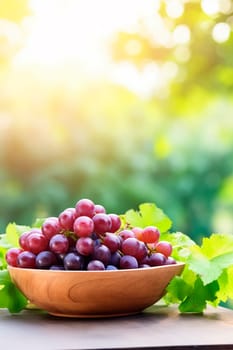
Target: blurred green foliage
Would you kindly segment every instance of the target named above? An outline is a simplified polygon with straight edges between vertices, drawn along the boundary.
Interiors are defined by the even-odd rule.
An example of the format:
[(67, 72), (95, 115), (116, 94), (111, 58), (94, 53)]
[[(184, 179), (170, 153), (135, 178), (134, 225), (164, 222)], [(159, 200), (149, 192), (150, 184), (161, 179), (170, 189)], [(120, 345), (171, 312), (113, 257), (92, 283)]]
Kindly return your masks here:
[[(141, 202), (154, 202), (172, 218), (175, 230), (183, 231), (197, 241), (213, 232), (221, 231), (233, 232), (233, 103), (232, 99), (233, 75), (232, 63), (233, 47), (232, 24), (233, 6), (230, 0), (228, 9), (210, 16), (203, 12), (200, 1), (182, 1), (183, 13), (176, 18), (169, 17), (166, 8), (168, 1), (161, 1), (159, 17), (171, 35), (181, 25), (189, 27), (191, 37), (187, 42), (169, 44), (153, 40), (146, 20), (140, 22), (135, 33), (121, 32), (113, 38), (110, 48), (111, 55), (117, 66), (126, 63), (140, 72), (155, 62), (160, 71), (172, 66), (176, 72), (160, 89), (153, 91), (145, 98), (116, 83), (102, 80), (81, 85), (73, 83), (72, 89), (61, 80), (51, 79), (50, 83), (43, 82), (39, 72), (31, 71), (28, 75), (11, 69), (15, 50), (1, 52), (0, 103), (0, 231), (4, 232), (7, 222), (29, 225), (38, 217), (57, 215), (66, 207), (74, 206), (79, 197), (88, 197), (106, 206), (109, 212), (123, 213), (130, 208), (137, 208)], [(228, 23), (231, 32), (228, 40), (218, 43), (212, 37), (213, 27), (219, 23)], [(21, 11), (17, 18), (4, 16), (11, 21), (18, 21)], [(25, 7), (25, 17), (28, 11)]]

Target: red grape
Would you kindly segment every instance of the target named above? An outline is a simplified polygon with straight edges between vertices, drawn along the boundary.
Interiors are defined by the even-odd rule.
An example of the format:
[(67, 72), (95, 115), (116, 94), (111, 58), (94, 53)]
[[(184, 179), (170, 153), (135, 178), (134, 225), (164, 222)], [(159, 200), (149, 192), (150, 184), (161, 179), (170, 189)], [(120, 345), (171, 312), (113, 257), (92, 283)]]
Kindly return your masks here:
[(169, 242), (165, 241), (160, 241), (156, 244), (155, 248), (157, 252), (161, 253), (167, 257), (169, 257), (171, 255), (172, 251), (172, 246)]
[(76, 245), (76, 249), (78, 252), (79, 253), (86, 256), (91, 255), (94, 251), (94, 241), (89, 237), (82, 237), (78, 239)]
[(104, 239), (103, 237), (103, 244), (107, 246), (110, 250), (112, 254), (113, 253), (117, 251), (120, 247), (121, 242), (119, 236), (118, 236), (113, 233), (107, 232), (105, 235)]
[(75, 221), (76, 216), (76, 212), (75, 208), (68, 208), (66, 209), (60, 213), (58, 217), (59, 223), (62, 229), (68, 230), (72, 231), (73, 229), (74, 219)]
[(94, 210), (94, 212), (95, 214), (100, 213), (106, 213), (106, 209), (104, 208), (105, 207), (99, 204), (96, 204)]
[(77, 217), (82, 216), (87, 216), (91, 218), (92, 218), (95, 213), (95, 206), (94, 202), (88, 199), (82, 199), (78, 201), (75, 206), (76, 214)]
[(112, 213), (107, 215), (110, 217), (111, 221), (111, 227), (109, 231), (110, 232), (114, 233), (120, 229), (121, 225), (121, 220), (119, 216), (116, 214)]
[(10, 248), (7, 252), (5, 258), (6, 258), (6, 262), (11, 266), (17, 267), (18, 265), (18, 256), (23, 250), (20, 248)]
[(92, 219), (90, 217), (86, 216), (81, 216), (77, 218), (76, 219), (74, 222), (73, 229), (75, 233), (78, 237), (87, 237), (92, 235), (94, 228), (94, 223)]
[(37, 233), (30, 233), (27, 238), (27, 243), (28, 251), (33, 252), (31, 253), (37, 254), (41, 252), (42, 251), (47, 250), (48, 246), (48, 240), (43, 234)]
[(125, 229), (119, 232), (119, 236), (124, 240), (128, 238), (135, 238), (135, 235), (133, 231), (128, 229)]
[(42, 228), (42, 233), (49, 239), (56, 234), (60, 233), (61, 229), (59, 221), (57, 217), (50, 217), (46, 219), (42, 225), (41, 230)]
[(94, 231), (95, 233), (100, 235), (110, 231), (112, 223), (111, 219), (108, 214), (100, 213), (95, 215), (94, 215), (93, 219), (94, 225)]
[(154, 226), (148, 226), (144, 228), (141, 233), (141, 239), (146, 243), (151, 243), (158, 242), (158, 241), (160, 237), (160, 233), (158, 229)]

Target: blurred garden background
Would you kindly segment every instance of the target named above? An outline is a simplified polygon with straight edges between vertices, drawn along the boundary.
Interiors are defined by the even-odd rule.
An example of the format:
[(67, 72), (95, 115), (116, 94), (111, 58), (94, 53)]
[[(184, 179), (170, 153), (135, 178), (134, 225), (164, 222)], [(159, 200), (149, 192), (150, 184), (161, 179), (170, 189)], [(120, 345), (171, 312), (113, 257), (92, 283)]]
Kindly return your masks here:
[(0, 232), (4, 232), (7, 222), (29, 225), (38, 217), (58, 215), (64, 208), (74, 206), (78, 199), (85, 197), (104, 205), (108, 211), (120, 214), (145, 202), (154, 202), (173, 220), (173, 230), (183, 231), (197, 241), (213, 232), (233, 233), (233, 11), (233, 0), (227, 0), (57, 0), (0, 0)]

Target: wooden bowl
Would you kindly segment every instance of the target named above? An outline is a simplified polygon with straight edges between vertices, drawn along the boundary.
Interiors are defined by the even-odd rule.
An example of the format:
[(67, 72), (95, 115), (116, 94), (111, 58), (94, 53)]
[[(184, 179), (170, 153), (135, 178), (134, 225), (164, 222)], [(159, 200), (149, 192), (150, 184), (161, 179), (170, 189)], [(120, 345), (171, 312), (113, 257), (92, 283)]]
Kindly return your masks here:
[(15, 284), (28, 299), (31, 303), (53, 315), (69, 317), (103, 317), (120, 316), (132, 314), (140, 312), (158, 301), (165, 293), (166, 287), (173, 277), (180, 274), (185, 266), (182, 262), (177, 264), (138, 269), (95, 271), (75, 271), (45, 270), (8, 267), (11, 278)]

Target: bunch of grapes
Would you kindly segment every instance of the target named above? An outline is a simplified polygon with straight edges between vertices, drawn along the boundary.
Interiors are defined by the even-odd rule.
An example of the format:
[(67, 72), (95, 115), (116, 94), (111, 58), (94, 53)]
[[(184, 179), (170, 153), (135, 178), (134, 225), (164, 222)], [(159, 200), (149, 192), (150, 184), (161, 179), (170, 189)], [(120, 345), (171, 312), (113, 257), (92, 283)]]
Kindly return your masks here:
[(119, 216), (115, 214), (108, 214), (103, 206), (95, 203), (89, 199), (80, 199), (73, 208), (67, 208), (56, 217), (47, 217), (40, 228), (33, 228), (29, 231), (23, 233), (19, 238), (19, 244), (20, 248), (10, 248), (6, 254), (6, 260), (9, 265), (14, 267), (59, 270), (109, 270), (142, 268), (165, 265), (175, 264), (177, 262), (171, 257), (172, 247), (170, 243), (166, 241), (160, 241), (160, 232), (155, 226), (148, 226), (144, 228), (135, 227), (131, 229), (122, 226), (121, 220)]

